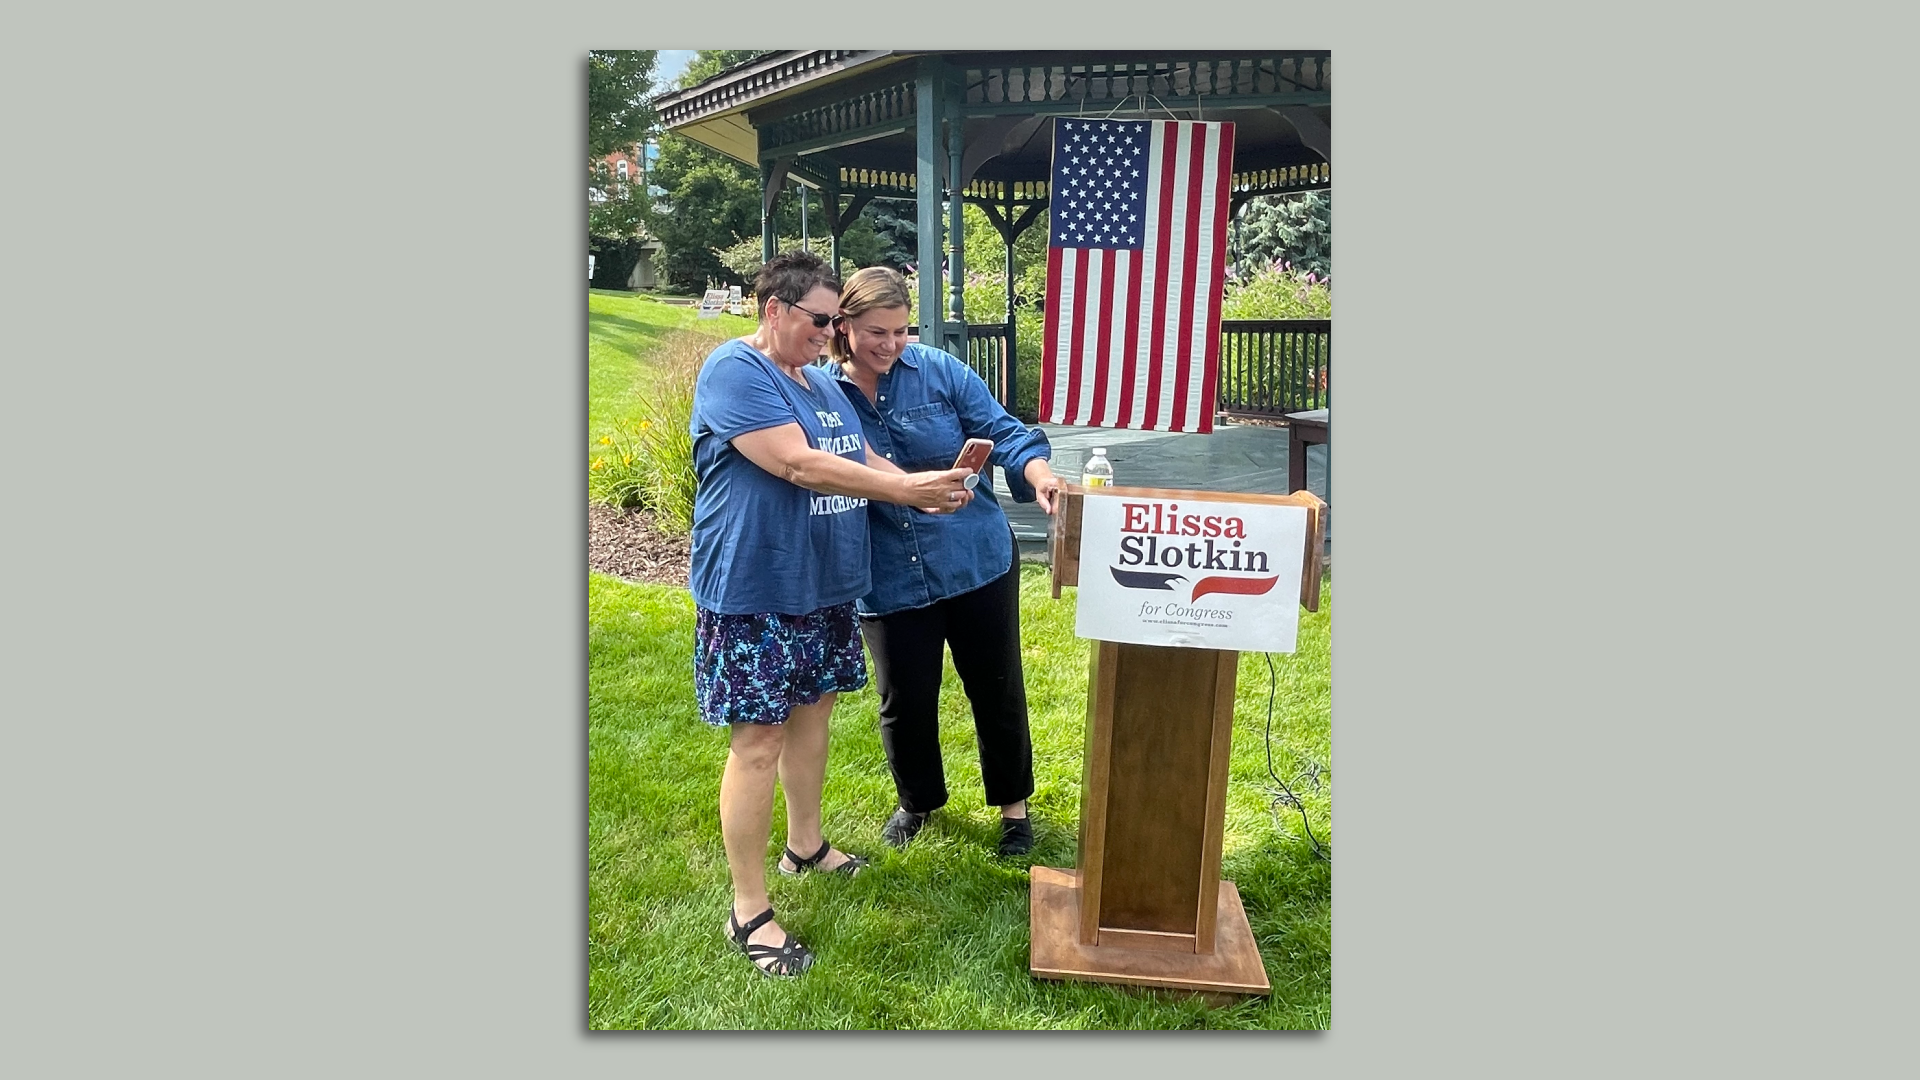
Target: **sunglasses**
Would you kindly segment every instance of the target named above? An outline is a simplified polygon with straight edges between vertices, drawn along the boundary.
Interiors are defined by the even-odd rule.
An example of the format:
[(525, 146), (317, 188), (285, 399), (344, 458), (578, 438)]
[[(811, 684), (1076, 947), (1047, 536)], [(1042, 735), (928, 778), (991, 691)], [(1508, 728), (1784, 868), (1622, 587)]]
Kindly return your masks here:
[(811, 317), (812, 323), (815, 328), (823, 328), (839, 320), (839, 316), (818, 313), (789, 301), (784, 301), (788, 307), (802, 312)]

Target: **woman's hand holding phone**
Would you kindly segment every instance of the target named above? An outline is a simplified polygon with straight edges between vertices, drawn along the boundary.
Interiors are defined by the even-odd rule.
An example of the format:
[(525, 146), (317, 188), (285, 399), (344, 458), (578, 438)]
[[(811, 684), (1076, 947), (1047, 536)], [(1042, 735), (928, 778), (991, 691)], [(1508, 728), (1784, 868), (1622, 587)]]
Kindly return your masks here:
[(956, 459), (953, 467), (957, 469), (966, 469), (970, 474), (964, 485), (970, 491), (977, 485), (979, 472), (986, 466), (995, 444), (991, 439), (973, 438), (967, 440)]

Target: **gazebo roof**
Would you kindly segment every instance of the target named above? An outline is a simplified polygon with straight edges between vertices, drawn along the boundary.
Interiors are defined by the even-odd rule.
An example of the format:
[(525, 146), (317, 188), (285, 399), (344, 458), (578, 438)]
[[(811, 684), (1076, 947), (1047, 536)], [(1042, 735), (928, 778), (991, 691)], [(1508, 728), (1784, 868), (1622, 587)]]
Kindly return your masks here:
[(1069, 116), (1229, 120), (1235, 123), (1234, 188), (1241, 195), (1328, 187), (1330, 179), (1330, 55), (1326, 50), (1193, 52), (1174, 50), (917, 52), (886, 50), (786, 50), (748, 61), (657, 101), (664, 126), (750, 165), (779, 160), (804, 184), (907, 198), (914, 193), (916, 83), (934, 65), (948, 88), (946, 107), (964, 126), (966, 193), (981, 197), (1044, 196), (1050, 158), (1047, 116)]

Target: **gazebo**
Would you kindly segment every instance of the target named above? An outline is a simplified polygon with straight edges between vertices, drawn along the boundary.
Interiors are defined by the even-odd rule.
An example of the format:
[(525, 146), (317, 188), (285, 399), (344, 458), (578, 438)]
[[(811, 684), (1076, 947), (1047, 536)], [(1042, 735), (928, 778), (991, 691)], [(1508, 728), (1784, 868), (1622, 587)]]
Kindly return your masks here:
[[(657, 101), (664, 126), (761, 171), (763, 255), (771, 258), (775, 241), (772, 209), (790, 179), (821, 193), (835, 266), (840, 236), (873, 198), (914, 201), (920, 257), (920, 337), (968, 360), (1010, 405), (1015, 391), (1013, 243), (1048, 207), (1051, 117), (1229, 120), (1236, 124), (1231, 185), (1234, 214), (1252, 197), (1330, 187), (1330, 54), (1327, 50), (1190, 52), (1173, 50), (916, 52), (885, 50), (788, 50), (746, 62)], [(1219, 407), (1222, 412), (1270, 414), (1327, 406), (1324, 373), (1330, 353), (1329, 320), (1224, 321)], [(1003, 238), (1008, 281), (1007, 311), (971, 324), (962, 304), (965, 267), (963, 204), (980, 205)], [(944, 291), (939, 266), (946, 255)]]

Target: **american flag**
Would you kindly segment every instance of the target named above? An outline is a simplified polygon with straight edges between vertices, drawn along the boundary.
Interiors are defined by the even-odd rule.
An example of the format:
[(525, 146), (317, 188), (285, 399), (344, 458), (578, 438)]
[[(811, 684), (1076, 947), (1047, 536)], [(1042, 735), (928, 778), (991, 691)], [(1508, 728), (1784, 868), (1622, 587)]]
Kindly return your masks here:
[(1050, 423), (1210, 433), (1215, 403), (1233, 130), (1231, 122), (1056, 120), (1051, 179), (1043, 370), (1040, 391), (1040, 419)]

